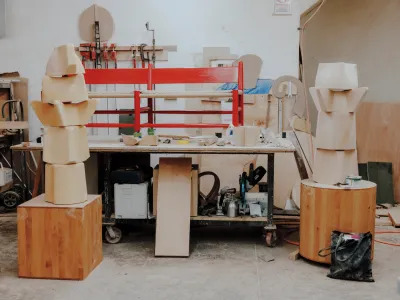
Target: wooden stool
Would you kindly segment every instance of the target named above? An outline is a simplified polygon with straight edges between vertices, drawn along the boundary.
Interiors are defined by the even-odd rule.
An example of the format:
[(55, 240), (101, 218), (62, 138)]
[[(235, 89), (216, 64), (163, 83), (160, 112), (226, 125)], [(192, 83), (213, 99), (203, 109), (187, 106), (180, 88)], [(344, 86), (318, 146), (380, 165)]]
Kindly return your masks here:
[[(320, 249), (329, 247), (331, 243), (331, 232), (335, 230), (346, 232), (364, 233), (369, 232), (374, 236), (375, 224), (376, 192), (376, 184), (368, 181), (361, 181), (357, 187), (347, 188), (337, 186), (320, 184), (310, 180), (303, 180), (301, 185), (300, 208), (300, 255), (312, 261), (329, 264), (331, 261), (330, 256), (324, 257), (317, 256)], [(373, 255), (373, 243), (372, 245), (372, 257)]]
[(88, 195), (88, 200), (82, 203), (69, 205), (57, 205), (44, 201), (44, 194), (22, 204), (18, 208), (18, 273), (19, 277), (83, 280), (102, 260), (102, 204), (100, 195)]

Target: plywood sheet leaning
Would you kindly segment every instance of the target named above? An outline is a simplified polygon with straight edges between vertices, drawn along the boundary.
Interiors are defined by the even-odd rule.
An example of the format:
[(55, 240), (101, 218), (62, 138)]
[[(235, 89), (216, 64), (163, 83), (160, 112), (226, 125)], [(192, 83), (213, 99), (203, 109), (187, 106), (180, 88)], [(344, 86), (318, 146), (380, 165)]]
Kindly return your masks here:
[(78, 163), (76, 164), (61, 165), (55, 164), (46, 164), (45, 169), (45, 200), (53, 204), (64, 205), (74, 204), (83, 202), (87, 200), (87, 189), (85, 173), (85, 168), (83, 163)]
[(391, 162), (393, 166), (393, 181), (395, 201), (400, 204), (400, 117), (400, 103), (362, 102), (357, 111), (357, 144), (359, 163), (366, 163), (370, 161), (377, 162)]
[[(196, 163), (192, 165), (191, 180), (192, 187), (191, 196), (191, 211), (190, 215), (193, 216), (197, 216), (198, 214), (198, 205), (199, 183), (199, 177), (198, 179), (199, 171), (199, 167)], [(159, 167), (158, 165), (154, 168), (153, 173), (153, 215), (156, 216), (157, 214), (157, 209), (158, 187)]]
[(356, 149), (356, 122), (354, 113), (335, 113), (337, 112), (328, 113), (321, 111), (318, 113), (318, 117), (315, 142), (315, 146), (316, 148), (332, 150), (347, 150)]
[(398, 207), (393, 207), (388, 210), (388, 215), (394, 227), (400, 227), (400, 206), (396, 206)]
[(67, 164), (83, 162), (90, 157), (86, 129), (84, 126), (69, 126), (67, 127), (46, 127), (45, 131), (43, 147), (43, 160), (48, 163), (59, 164)]
[(158, 182), (158, 197), (157, 210), (156, 233), (155, 256), (176, 256), (185, 257), (189, 256), (190, 222), (191, 190), (191, 175), (192, 163), (191, 158), (160, 158), (160, 162)]
[(20, 205), (17, 212), (18, 242), (18, 277), (78, 280), (84, 280), (89, 274), (103, 259), (102, 248), (102, 204), (100, 195), (89, 195), (87, 202), (68, 206), (54, 205), (44, 201), (44, 194)]
[(77, 103), (82, 102), (88, 100), (88, 93), (85, 82), (83, 74), (73, 75), (75, 76), (61, 77), (54, 77), (44, 76), (42, 82), (42, 102), (54, 104), (55, 101), (68, 102), (73, 103)]
[(342, 151), (330, 150), (316, 149), (315, 154), (313, 174), (313, 180), (320, 183), (329, 184), (344, 183), (347, 175), (358, 175), (357, 152), (356, 150), (348, 150)]
[(91, 99), (86, 101), (75, 104), (69, 103), (63, 103), (59, 101), (54, 101), (53, 104), (44, 103), (40, 101), (32, 101), (31, 104), (36, 114), (43, 125), (56, 127), (63, 126), (70, 126), (85, 125), (89, 120), (91, 116), (95, 111), (98, 100), (94, 99)]
[(259, 78), (263, 62), (261, 58), (259, 56), (252, 54), (248, 54), (242, 56), (238, 58), (238, 60), (233, 63), (233, 66), (237, 66), (239, 61), (243, 61), (244, 86), (245, 89), (249, 89), (254, 88), (256, 87), (258, 78)]
[(60, 77), (68, 75), (73, 75), (82, 74), (86, 73), (81, 62), (75, 51), (73, 44), (66, 44), (55, 48), (52, 53), (48, 61), (46, 68), (46, 75), (52, 77)]

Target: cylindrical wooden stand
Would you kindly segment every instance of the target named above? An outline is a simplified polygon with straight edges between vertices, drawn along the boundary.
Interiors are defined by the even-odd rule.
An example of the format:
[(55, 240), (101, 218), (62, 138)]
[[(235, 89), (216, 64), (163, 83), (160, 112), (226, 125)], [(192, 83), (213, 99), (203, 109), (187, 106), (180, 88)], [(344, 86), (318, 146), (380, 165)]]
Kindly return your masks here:
[[(349, 188), (340, 187), (316, 183), (310, 180), (303, 180), (301, 185), (300, 208), (300, 255), (312, 261), (323, 263), (330, 263), (330, 255), (326, 257), (320, 257), (318, 254), (319, 250), (330, 246), (331, 240), (331, 232), (335, 230), (346, 232), (362, 233), (371, 232), (374, 237), (375, 223), (376, 189), (376, 184), (368, 181), (361, 181), (358, 187), (349, 189)], [(373, 254), (373, 243), (372, 245), (372, 256)]]

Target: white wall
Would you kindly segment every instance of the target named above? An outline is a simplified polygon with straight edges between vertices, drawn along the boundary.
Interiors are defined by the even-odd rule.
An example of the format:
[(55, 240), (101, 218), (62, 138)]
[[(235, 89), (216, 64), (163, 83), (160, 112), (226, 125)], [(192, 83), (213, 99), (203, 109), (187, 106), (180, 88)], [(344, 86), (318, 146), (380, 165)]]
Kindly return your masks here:
[[(189, 67), (194, 65), (194, 54), (201, 52), (203, 46), (229, 46), (232, 53), (240, 55), (250, 53), (258, 54), (264, 61), (262, 72), (262, 78), (274, 78), (285, 74), (298, 76), (298, 37), (299, 15), (316, 0), (293, 0), (292, 16), (273, 16), (273, 0), (171, 0), (167, 1), (153, 0), (142, 1), (134, 0), (103, 0), (94, 2), (103, 6), (109, 10), (113, 16), (115, 24), (115, 31), (112, 41), (121, 45), (125, 45), (151, 42), (151, 36), (144, 27), (145, 22), (149, 21), (152, 27), (156, 29), (156, 42), (161, 45), (174, 44), (178, 45), (178, 53), (170, 53), (170, 61), (163, 66)], [(6, 18), (7, 22), (6, 37), (0, 40), (0, 72), (19, 71), (21, 75), (29, 79), (29, 99), (40, 99), (41, 81), (47, 61), (53, 47), (70, 42), (77, 44), (81, 42), (78, 31), (78, 15), (93, 2), (88, 0), (6, 0)], [(31, 139), (40, 133), (40, 124), (30, 109)]]

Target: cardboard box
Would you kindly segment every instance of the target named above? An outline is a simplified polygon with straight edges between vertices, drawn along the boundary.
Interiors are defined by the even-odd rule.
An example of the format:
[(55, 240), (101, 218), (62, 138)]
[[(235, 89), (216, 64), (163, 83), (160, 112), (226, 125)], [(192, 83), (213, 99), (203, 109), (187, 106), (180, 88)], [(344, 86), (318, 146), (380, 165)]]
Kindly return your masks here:
[(82, 162), (90, 157), (86, 130), (85, 126), (69, 126), (67, 127), (45, 127), (43, 150), (43, 160), (48, 163), (57, 164), (68, 164)]
[(356, 149), (356, 121), (354, 113), (326, 113), (322, 111), (318, 113), (318, 117), (316, 133), (315, 146), (316, 148), (332, 150), (349, 150)]
[(144, 146), (157, 146), (158, 144), (158, 136), (154, 135), (146, 135), (141, 138), (139, 142), (139, 145)]
[(316, 107), (318, 111), (329, 112), (338, 112), (342, 113), (355, 112), (360, 102), (367, 92), (368, 88), (364, 87), (345, 91), (333, 91), (329, 89), (323, 88), (318, 88), (310, 87), (310, 93)]
[(330, 150), (316, 149), (315, 154), (314, 166), (313, 173), (313, 180), (319, 183), (324, 184), (329, 184), (344, 183), (346, 176), (353, 175), (358, 175), (357, 150), (352, 150), (340, 151)]
[(80, 74), (71, 76), (55, 78), (47, 76), (44, 76), (42, 82), (42, 102), (54, 104), (55, 101), (75, 103), (79, 103), (88, 100), (88, 93), (83, 74)]
[(84, 163), (78, 163), (76, 164), (63, 165), (53, 164), (46, 164), (45, 169), (45, 201), (59, 205), (67, 205), (85, 202), (87, 199), (87, 190)]
[(46, 75), (53, 77), (60, 77), (65, 75), (69, 75), (84, 74), (85, 72), (83, 65), (76, 53), (73, 44), (67, 44), (55, 48), (52, 53), (48, 61), (46, 68)]
[(63, 103), (59, 101), (54, 101), (53, 104), (44, 103), (40, 101), (32, 101), (31, 104), (36, 114), (43, 125), (56, 127), (63, 126), (72, 126), (83, 125), (87, 124), (91, 116), (95, 112), (98, 100), (94, 99), (89, 100), (74, 104), (70, 103)]
[(17, 210), (18, 244), (18, 277), (37, 278), (83, 280), (103, 260), (102, 247), (102, 204), (100, 195), (88, 195), (88, 201), (80, 204), (57, 206), (44, 201), (44, 194), (20, 205)]

